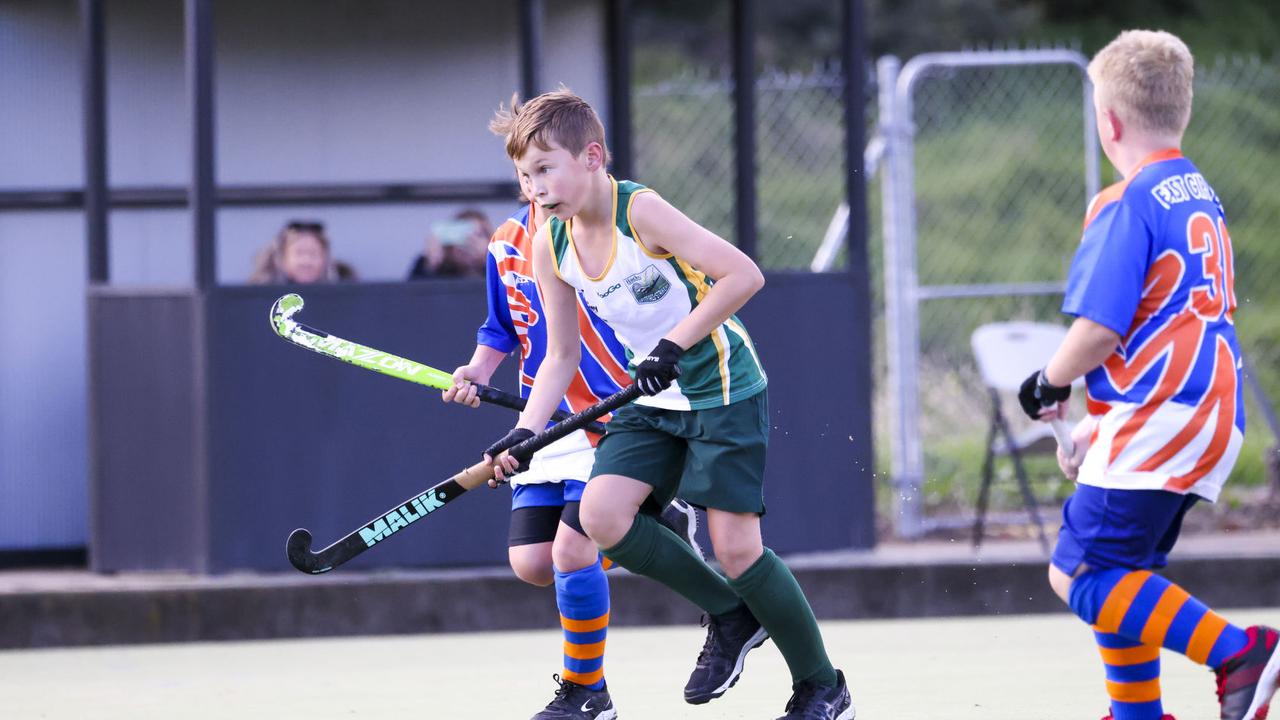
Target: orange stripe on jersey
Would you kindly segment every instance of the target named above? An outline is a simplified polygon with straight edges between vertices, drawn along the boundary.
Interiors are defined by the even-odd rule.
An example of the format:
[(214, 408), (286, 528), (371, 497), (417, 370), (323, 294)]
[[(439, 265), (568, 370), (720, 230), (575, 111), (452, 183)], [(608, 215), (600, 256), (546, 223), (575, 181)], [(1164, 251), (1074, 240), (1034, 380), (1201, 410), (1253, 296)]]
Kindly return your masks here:
[(606, 628), (609, 623), (609, 613), (606, 613), (599, 617), (587, 620), (576, 620), (568, 618), (561, 614), (561, 623), (564, 630), (571, 632), (584, 633), (597, 631)]
[(586, 310), (578, 306), (578, 318), (579, 332), (583, 342), (602, 368), (608, 373), (611, 379), (621, 387), (625, 387), (631, 384), (632, 380), (625, 367), (620, 367), (587, 315)]
[[(1175, 436), (1158, 451), (1136, 468), (1139, 472), (1153, 472), (1184, 448), (1188, 442), (1198, 435), (1213, 410), (1221, 404), (1221, 399), (1218, 395), (1218, 387), (1222, 380), (1219, 370), (1221, 352), (1215, 352), (1214, 375), (1211, 386), (1190, 420)], [(1216, 432), (1208, 450), (1212, 450), (1219, 438), (1219, 432)], [(1227, 419), (1227, 437), (1234, 417), (1233, 413)], [(1219, 431), (1224, 416), (1220, 413), (1218, 419)], [(1227, 355), (1234, 369), (1234, 361), (1228, 349)], [(1232, 385), (1234, 385), (1234, 370), (1231, 374)], [(1231, 403), (1234, 407), (1234, 391)], [(1225, 449), (1225, 438), (1223, 444)]]
[[(1104, 415), (1111, 410), (1111, 404), (1096, 399), (1092, 397), (1086, 396), (1086, 410), (1089, 415), (1099, 416)], [(1091, 443), (1097, 440), (1095, 431), (1095, 436), (1091, 438)]]
[(1152, 153), (1143, 158), (1129, 174), (1126, 179), (1105, 188), (1096, 195), (1090, 203), (1087, 209), (1084, 227), (1088, 226), (1101, 210), (1108, 205), (1121, 199), (1130, 181), (1146, 166), (1154, 163), (1182, 157), (1180, 150), (1173, 148), (1166, 148)]
[[(1128, 380), (1125, 384), (1131, 387), (1141, 374), (1158, 360), (1161, 356), (1168, 355), (1166, 366), (1155, 389), (1149, 395), (1146, 403), (1139, 407), (1117, 432), (1111, 446), (1109, 463), (1113, 463), (1129, 443), (1163, 404), (1183, 387), (1187, 376), (1191, 371), (1203, 338), (1205, 327), (1203, 323), (1197, 322), (1189, 312), (1184, 312), (1175, 317), (1145, 345), (1132, 363), (1126, 364), (1120, 376)], [(1112, 358), (1119, 359), (1119, 365), (1125, 361), (1114, 354), (1107, 363), (1110, 367)], [(1114, 377), (1118, 373), (1109, 373)]]
[[(574, 373), (566, 393), (565, 398), (573, 412), (578, 412), (600, 401), (587, 383), (580, 369)], [(602, 436), (595, 433), (587, 432), (587, 437), (593, 448), (596, 446)], [(609, 413), (600, 418), (600, 422), (608, 422), (611, 416)]]
[(1178, 612), (1189, 597), (1188, 593), (1180, 587), (1170, 584), (1165, 590), (1149, 616), (1141, 634), (1141, 641), (1148, 645), (1154, 645), (1156, 650), (1163, 645), (1168, 629)]
[(1126, 335), (1126, 340), (1149, 319), (1157, 314), (1169, 301), (1180, 284), (1186, 270), (1183, 258), (1175, 251), (1167, 249), (1152, 265), (1144, 281), (1144, 289), (1132, 323)]
[[(1113, 463), (1159, 407), (1181, 387), (1194, 362), (1200, 343), (1204, 326), (1189, 313), (1183, 312), (1173, 318), (1142, 345), (1129, 360), (1115, 352), (1104, 363), (1104, 368), (1112, 385), (1122, 393), (1127, 393), (1144, 373), (1165, 354), (1171, 355), (1158, 386), (1145, 403), (1117, 432), (1111, 444), (1108, 464)], [(1147, 276), (1142, 298), (1127, 336), (1126, 341), (1167, 303), (1180, 283), (1185, 272), (1184, 261), (1175, 251), (1166, 251), (1152, 265)]]
[(1121, 199), (1129, 183), (1127, 180), (1111, 185), (1103, 189), (1091, 200), (1087, 209), (1083, 227), (1087, 228), (1100, 212), (1107, 206)]
[(1152, 574), (1148, 571), (1135, 571), (1124, 576), (1112, 589), (1103, 605), (1096, 622), (1096, 626), (1105, 632), (1114, 633), (1118, 631), (1119, 627), (1137, 594), (1143, 585)]
[(1159, 678), (1145, 681), (1127, 683), (1110, 681), (1106, 683), (1109, 696), (1116, 701), (1126, 703), (1142, 703), (1156, 701), (1162, 697)]
[(1160, 645), (1143, 644), (1139, 646), (1122, 649), (1099, 647), (1102, 659), (1106, 665), (1115, 666), (1130, 666), (1150, 662), (1159, 658), (1161, 649)]
[(1216, 340), (1214, 376), (1211, 387), (1192, 421), (1165, 448), (1175, 451), (1198, 434), (1212, 408), (1217, 407), (1216, 425), (1208, 446), (1190, 472), (1170, 479), (1165, 485), (1166, 489), (1183, 491), (1191, 487), (1211, 469), (1217, 465), (1229, 446), (1231, 434), (1235, 422), (1237, 389), (1236, 360), (1226, 340), (1220, 336)]
[(1237, 307), (1237, 300), (1235, 292), (1234, 267), (1234, 257), (1231, 239), (1223, 220), (1220, 216), (1217, 223), (1218, 230), (1223, 246), (1223, 254), (1225, 262), (1225, 280), (1224, 295), (1227, 305), (1225, 317), (1231, 323), (1234, 311)]

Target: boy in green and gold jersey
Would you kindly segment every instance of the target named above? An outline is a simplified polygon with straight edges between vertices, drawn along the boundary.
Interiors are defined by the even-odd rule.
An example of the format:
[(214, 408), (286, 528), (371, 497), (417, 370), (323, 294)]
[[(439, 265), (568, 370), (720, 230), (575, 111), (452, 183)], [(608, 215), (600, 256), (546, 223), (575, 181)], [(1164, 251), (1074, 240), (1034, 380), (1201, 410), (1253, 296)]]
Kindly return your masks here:
[[(772, 636), (792, 673), (793, 691), (784, 718), (853, 719), (854, 711), (843, 675), (829, 662), (813, 612), (790, 571), (762, 542), (763, 478), (768, 432), (766, 377), (747, 331), (733, 314), (764, 284), (759, 268), (736, 247), (694, 222), (648, 188), (608, 176), (603, 126), (587, 102), (563, 89), (498, 112), (493, 124), (537, 202), (549, 216), (533, 243), (535, 274), (541, 290), (548, 331), (546, 354), (517, 427), (484, 451), (490, 460), (543, 427), (576, 375), (582, 346), (577, 319), (578, 295), (612, 330), (628, 351), (629, 369), (645, 395), (613, 416), (601, 441), (580, 509), (581, 524), (606, 557), (631, 571), (663, 583), (708, 612), (708, 637), (684, 692), (686, 701), (699, 705), (722, 695), (741, 675), (746, 654)], [(726, 578), (653, 518), (678, 491), (682, 499), (706, 509), (712, 544)], [(504, 456), (494, 463), (498, 478), (516, 471), (519, 459)]]

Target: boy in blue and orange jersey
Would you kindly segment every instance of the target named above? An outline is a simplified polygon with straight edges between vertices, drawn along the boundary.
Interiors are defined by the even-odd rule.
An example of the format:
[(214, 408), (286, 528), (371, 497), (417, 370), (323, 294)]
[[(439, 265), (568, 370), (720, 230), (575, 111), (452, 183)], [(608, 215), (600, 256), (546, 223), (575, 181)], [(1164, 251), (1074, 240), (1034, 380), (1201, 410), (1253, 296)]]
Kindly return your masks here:
[(1076, 378), (1086, 375), (1088, 399), (1087, 451), (1058, 460), (1079, 485), (1063, 509), (1063, 525), (1049, 571), (1051, 587), (1094, 632), (1103, 657), (1114, 720), (1160, 720), (1164, 716), (1159, 681), (1161, 647), (1174, 650), (1216, 671), (1221, 720), (1264, 719), (1280, 673), (1279, 634), (1268, 626), (1237, 627), (1152, 570), (1164, 567), (1187, 511), (1200, 499), (1215, 501), (1239, 453), (1244, 431), (1240, 351), (1234, 331), (1235, 298), (1232, 249), (1221, 202), (1210, 185), (1179, 149), (1191, 113), (1193, 60), (1185, 44), (1166, 32), (1126, 31), (1098, 53), (1089, 65), (1102, 148), (1124, 180), (1102, 191), (1089, 205), (1081, 244), (1071, 265), (1063, 311), (1076, 317), (1066, 338), (1044, 369), (1025, 379), (1018, 398), (1031, 418), (1057, 418)]
[[(508, 537), (510, 565), (519, 578), (538, 587), (554, 583), (564, 637), (563, 668), (555, 698), (533, 720), (607, 720), (618, 717), (605, 683), (603, 664), (610, 605), (608, 582), (596, 547), (582, 531), (578, 508), (592, 465), (597, 437), (580, 430), (534, 454), (527, 471), (512, 478), (512, 511)], [(526, 398), (546, 352), (546, 331), (541, 300), (532, 268), (531, 238), (545, 218), (538, 204), (528, 203), (497, 228), (489, 242), (486, 264), (488, 316), (477, 333), (477, 344), (470, 362), (454, 371), (455, 386), (443, 393), (443, 400), (477, 406), (479, 402), (474, 383), (486, 383), (509, 352), (520, 349), (520, 395)], [(585, 352), (560, 408), (576, 413), (608, 397), (630, 382), (624, 352), (611, 330), (580, 302), (578, 316)], [(689, 505), (675, 499), (657, 519), (695, 549), (696, 514)]]

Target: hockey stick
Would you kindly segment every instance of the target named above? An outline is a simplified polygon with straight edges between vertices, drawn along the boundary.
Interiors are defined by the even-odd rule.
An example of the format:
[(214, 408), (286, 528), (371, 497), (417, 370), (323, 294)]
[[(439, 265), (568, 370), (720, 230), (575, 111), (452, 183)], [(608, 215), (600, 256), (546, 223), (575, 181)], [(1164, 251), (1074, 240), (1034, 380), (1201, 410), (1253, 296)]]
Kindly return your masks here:
[[(405, 527), (439, 509), (464, 493), (481, 485), (493, 478), (492, 465), (481, 461), (446, 480), (402, 502), (358, 529), (318, 552), (311, 552), (313, 538), (308, 530), (299, 527), (290, 534), (286, 546), (288, 560), (298, 570), (312, 574), (324, 573), (347, 562)], [(638, 386), (631, 385), (596, 404), (560, 422), (510, 449), (507, 453), (519, 457), (528, 457), (548, 444), (584, 427), (592, 421), (629, 403), (641, 394)]]
[(1072, 439), (1070, 430), (1061, 418), (1054, 418), (1050, 423), (1051, 428), (1059, 446), (1066, 457), (1070, 458), (1074, 455), (1075, 449), (1074, 441)]
[[(293, 344), (365, 369), (438, 390), (447, 390), (455, 385), (450, 373), (341, 338), (298, 322), (293, 318), (304, 308), (305, 302), (301, 296), (291, 293), (278, 298), (271, 308), (269, 320), (276, 334)], [(489, 386), (476, 383), (477, 396), (481, 401), (520, 411), (524, 409), (527, 400)], [(593, 421), (582, 429), (599, 434), (604, 434), (604, 425)], [(558, 409), (551, 418), (557, 422), (569, 418), (570, 414)]]

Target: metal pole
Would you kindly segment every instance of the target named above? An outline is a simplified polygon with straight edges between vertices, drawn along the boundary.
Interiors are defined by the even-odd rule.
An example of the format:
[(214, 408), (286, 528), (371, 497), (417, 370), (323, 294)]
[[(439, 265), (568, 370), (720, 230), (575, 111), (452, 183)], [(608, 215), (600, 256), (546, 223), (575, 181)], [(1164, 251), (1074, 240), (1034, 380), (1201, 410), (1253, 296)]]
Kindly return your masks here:
[(521, 99), (526, 100), (539, 94), (542, 88), (541, 67), (544, 9), (542, 0), (520, 0), (521, 25), (520, 42), (521, 74)]
[(108, 244), (109, 240), (107, 170), (105, 50), (104, 10), (102, 0), (80, 0), (82, 94), (83, 108), (84, 174), (85, 178), (84, 199), (88, 283), (103, 284), (109, 281), (109, 263)]
[(1088, 205), (1100, 190), (1100, 173), (1099, 169), (1097, 119), (1093, 103), (1093, 86), (1088, 74), (1087, 65), (1082, 68), (1084, 102), (1083, 103), (1085, 175), (1086, 197), (1086, 213)]
[[(848, 209), (846, 237), (847, 249), (846, 267), (853, 292), (852, 333), (854, 347), (867, 349), (849, 366), (853, 376), (854, 395), (850, 398), (856, 411), (854, 431), (863, 442), (854, 444), (866, 449), (866, 457), (871, 460), (874, 455), (872, 410), (873, 392), (871, 312), (872, 304), (868, 265), (865, 154), (865, 121), (867, 75), (865, 61), (867, 55), (865, 26), (862, 0), (846, 0), (843, 5), (842, 30), (843, 98), (844, 104), (846, 203)], [(864, 536), (874, 543), (874, 528), (852, 528), (852, 537)], [(869, 476), (874, 463), (860, 468)], [(871, 488), (871, 498), (875, 491), (874, 482), (864, 476)]]
[(630, 17), (631, 0), (609, 0), (607, 7), (606, 33), (608, 53), (609, 83), (609, 115), (610, 151), (612, 155), (612, 170), (616, 177), (627, 178), (633, 176), (633, 164), (631, 110), (632, 79)]
[(919, 537), (923, 532), (921, 485), (922, 477), (914, 452), (918, 444), (918, 433), (914, 416), (918, 403), (916, 398), (915, 313), (913, 292), (914, 274), (910, 248), (913, 217), (910, 174), (913, 161), (909, 122), (898, 103), (897, 89), (901, 66), (897, 58), (888, 55), (877, 62), (881, 132), (886, 143), (882, 192), (883, 217), (887, 370), (892, 402), (891, 463), (895, 534), (905, 538)]
[(216, 208), (215, 163), (214, 50), (212, 0), (185, 0), (186, 63), (187, 86), (192, 128), (192, 175), (188, 192), (191, 211), (195, 264), (195, 287), (202, 291), (213, 286), (216, 281), (215, 214)]
[[(870, 307), (869, 283), (867, 273), (866, 221), (865, 125), (866, 77), (865, 67), (866, 49), (862, 0), (844, 0), (842, 18), (844, 81), (843, 90), (845, 133), (846, 204), (848, 208), (847, 243), (847, 270), (854, 275), (855, 289), (862, 307)], [(859, 346), (870, 347), (869, 336)]]
[(755, 96), (753, 0), (734, 0), (732, 7), (733, 65), (735, 113), (734, 118), (735, 136), (736, 192), (736, 226), (737, 246), (749, 257), (757, 259), (756, 238)]

